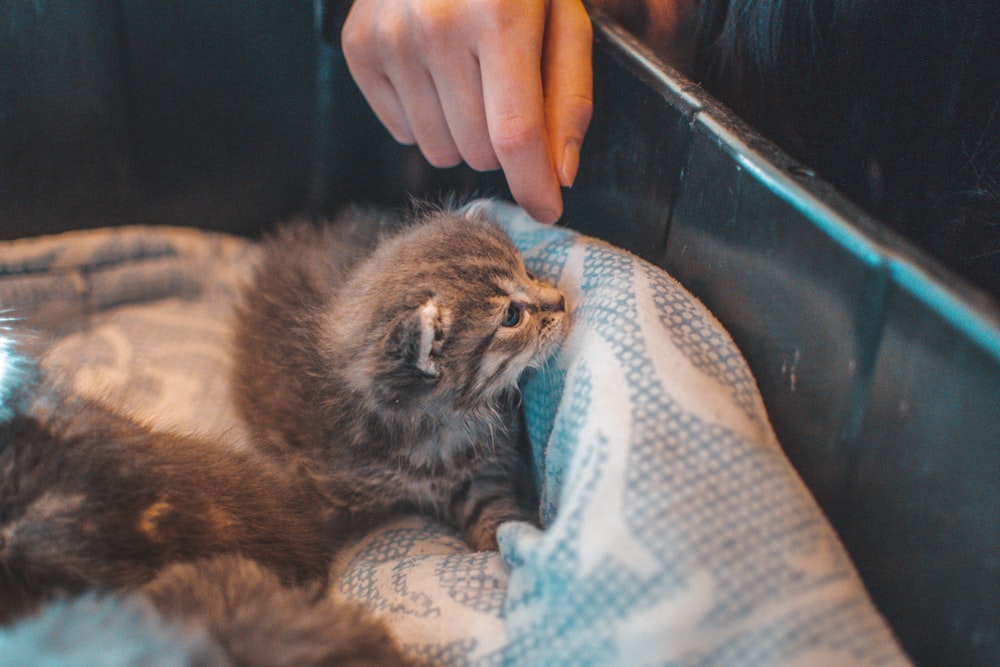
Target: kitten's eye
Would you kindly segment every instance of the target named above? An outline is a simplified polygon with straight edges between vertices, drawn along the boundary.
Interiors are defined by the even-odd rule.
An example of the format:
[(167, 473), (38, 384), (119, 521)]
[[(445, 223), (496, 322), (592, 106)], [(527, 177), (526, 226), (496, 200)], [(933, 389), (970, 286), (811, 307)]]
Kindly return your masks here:
[(504, 320), (501, 322), (501, 326), (510, 328), (518, 326), (522, 319), (522, 308), (519, 304), (511, 303), (508, 307)]

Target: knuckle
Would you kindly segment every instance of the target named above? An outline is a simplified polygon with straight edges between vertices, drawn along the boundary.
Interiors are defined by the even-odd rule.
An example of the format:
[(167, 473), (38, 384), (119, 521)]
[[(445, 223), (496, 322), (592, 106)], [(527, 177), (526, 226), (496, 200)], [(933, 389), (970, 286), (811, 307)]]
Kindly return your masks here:
[(375, 36), (367, 44), (360, 47), (377, 51), (388, 55), (393, 58), (402, 58), (409, 52), (410, 40), (409, 32), (410, 28), (405, 19), (398, 16), (385, 17), (379, 24)]
[(525, 10), (524, 3), (514, 2), (507, 0), (478, 0), (476, 7), (477, 15), (484, 19), (491, 27), (502, 32), (520, 25), (525, 16)]
[(372, 57), (372, 41), (369, 35), (369, 30), (359, 21), (348, 20), (344, 25), (341, 32), (341, 46), (345, 59), (351, 64), (358, 64), (367, 63)]
[(423, 42), (432, 45), (451, 41), (463, 33), (461, 23), (464, 16), (457, 3), (446, 0), (438, 0), (425, 3), (421, 11), (415, 16)]
[(345, 23), (340, 35), (340, 42), (346, 58), (358, 60), (384, 60), (386, 56), (397, 57), (407, 52), (409, 44), (409, 27), (404, 18), (397, 16), (387, 16), (374, 25), (370, 25)]
[(383, 59), (386, 54), (393, 55), (405, 51), (408, 44), (410, 27), (405, 17), (397, 13), (389, 13), (374, 20), (367, 14), (362, 13), (355, 16), (352, 12), (347, 18), (341, 30), (341, 44), (345, 57), (358, 61), (377, 61)]
[(497, 153), (508, 153), (517, 152), (532, 147), (540, 142), (542, 138), (541, 128), (523, 116), (508, 116), (498, 120), (490, 134), (493, 145)]
[(593, 97), (589, 95), (577, 94), (564, 96), (560, 101), (562, 115), (572, 127), (581, 127), (586, 128), (592, 118), (594, 107)]

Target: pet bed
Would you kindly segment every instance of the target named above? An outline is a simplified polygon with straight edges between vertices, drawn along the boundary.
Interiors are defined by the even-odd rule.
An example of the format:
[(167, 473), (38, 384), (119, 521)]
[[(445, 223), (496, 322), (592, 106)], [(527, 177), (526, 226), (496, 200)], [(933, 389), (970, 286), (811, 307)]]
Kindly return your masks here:
[[(482, 200), (471, 205), (489, 209), (525, 253), (531, 271), (563, 288), (573, 311), (573, 327), (560, 357), (524, 379), (523, 396), (545, 529), (511, 523), (500, 529), (501, 552), (471, 553), (456, 533), (428, 517), (398, 517), (349, 545), (336, 564), (335, 593), (362, 601), (389, 622), (407, 652), (436, 665), (648, 665), (905, 664), (907, 660), (865, 591), (837, 537), (781, 450), (773, 434), (753, 378), (729, 337), (706, 309), (666, 273), (623, 251), (568, 230), (539, 226), (511, 204)], [(70, 376), (75, 392), (109, 402), (162, 428), (192, 431), (242, 447), (247, 437), (228, 395), (230, 309), (258, 254), (252, 241), (220, 234), (168, 227), (120, 227), (0, 243), (0, 304), (47, 349), (45, 364)], [(6, 632), (7, 649), (26, 637)]]

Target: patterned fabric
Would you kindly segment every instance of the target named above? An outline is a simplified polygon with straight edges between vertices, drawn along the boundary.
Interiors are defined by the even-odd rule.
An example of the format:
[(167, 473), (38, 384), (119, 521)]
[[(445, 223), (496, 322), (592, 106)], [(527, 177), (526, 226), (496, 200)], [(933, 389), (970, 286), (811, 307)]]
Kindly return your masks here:
[[(573, 329), (560, 357), (523, 381), (523, 401), (534, 453), (544, 530), (515, 523), (501, 528), (501, 553), (471, 553), (453, 530), (425, 517), (399, 517), (377, 528), (344, 551), (336, 566), (335, 594), (362, 600), (391, 624), (408, 652), (436, 665), (646, 665), (905, 664), (905, 658), (869, 600), (837, 538), (783, 454), (772, 433), (752, 376), (728, 336), (710, 314), (668, 275), (626, 253), (566, 230), (541, 227), (512, 205), (485, 201), (472, 204), (490, 210), (525, 252), (531, 271), (563, 288), (573, 311)], [(53, 347), (45, 362), (68, 373), (77, 391), (112, 402), (163, 427), (192, 430), (242, 446), (246, 437), (228, 398), (228, 325), (232, 301), (256, 254), (250, 242), (191, 230), (135, 228), (86, 232), (0, 245), (0, 301)]]
[(240, 239), (188, 229), (155, 227), (122, 227), (0, 243), (0, 303), (16, 330), (29, 333), (29, 343), (46, 350), (45, 363), (69, 378), (72, 388), (82, 395), (107, 402), (128, 413), (163, 427), (196, 431), (208, 437), (228, 438), (234, 443), (246, 442), (243, 427), (228, 396), (229, 354), (229, 319), (239, 286), (248, 276), (257, 252), (252, 244)]

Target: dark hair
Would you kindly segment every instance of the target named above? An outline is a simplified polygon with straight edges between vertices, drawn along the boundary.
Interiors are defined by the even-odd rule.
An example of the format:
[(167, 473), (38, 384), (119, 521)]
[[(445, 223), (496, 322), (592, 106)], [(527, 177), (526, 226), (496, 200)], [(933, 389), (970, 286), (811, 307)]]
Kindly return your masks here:
[(966, 277), (1000, 295), (1000, 4), (984, 0), (702, 0), (696, 22), (690, 75), (796, 158), (811, 165), (844, 193)]

